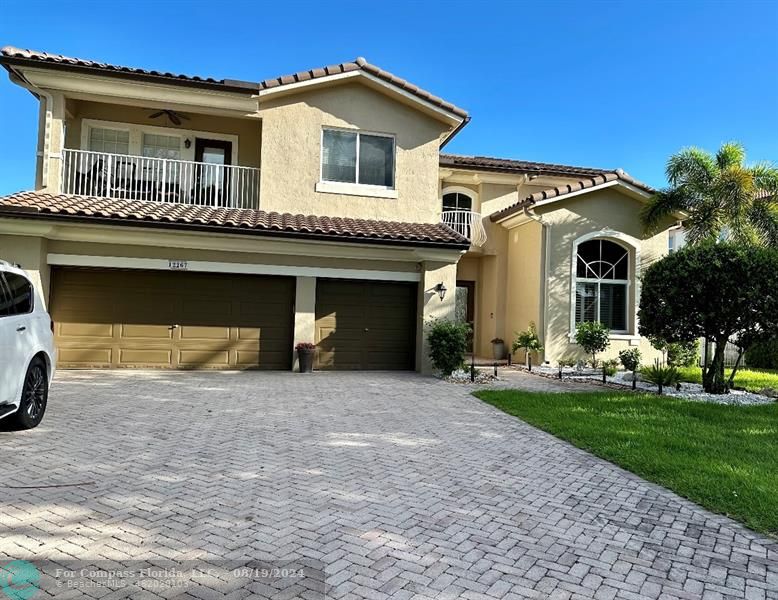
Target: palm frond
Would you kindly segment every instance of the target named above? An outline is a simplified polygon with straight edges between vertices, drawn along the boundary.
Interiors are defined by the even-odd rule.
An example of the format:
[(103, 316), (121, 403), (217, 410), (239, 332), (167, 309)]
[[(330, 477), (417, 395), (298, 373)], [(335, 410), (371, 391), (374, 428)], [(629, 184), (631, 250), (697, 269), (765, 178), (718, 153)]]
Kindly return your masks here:
[(748, 216), (749, 221), (756, 231), (761, 241), (766, 245), (774, 247), (778, 247), (778, 201), (774, 198), (764, 198), (755, 201), (750, 208)]
[(689, 212), (689, 218), (684, 223), (686, 230), (686, 240), (691, 245), (707, 242), (715, 242), (719, 237), (727, 224), (726, 213), (721, 202), (714, 197), (708, 197), (699, 200), (695, 205), (693, 210)]
[(688, 211), (695, 201), (694, 197), (690, 193), (686, 188), (668, 188), (658, 192), (648, 200), (641, 211), (641, 219), (647, 233), (657, 233), (675, 213)]
[(757, 198), (768, 196), (772, 196), (778, 198), (778, 168), (773, 163), (767, 162), (761, 162), (749, 168), (757, 192)]
[(723, 170), (738, 166), (742, 166), (746, 156), (745, 149), (739, 142), (728, 142), (723, 144), (722, 145), (716, 155), (716, 162), (720, 170)]
[(700, 190), (714, 180), (718, 173), (718, 167), (712, 155), (701, 149), (692, 147), (683, 149), (669, 158), (666, 167), (666, 173), (668, 180), (672, 186), (686, 185)]

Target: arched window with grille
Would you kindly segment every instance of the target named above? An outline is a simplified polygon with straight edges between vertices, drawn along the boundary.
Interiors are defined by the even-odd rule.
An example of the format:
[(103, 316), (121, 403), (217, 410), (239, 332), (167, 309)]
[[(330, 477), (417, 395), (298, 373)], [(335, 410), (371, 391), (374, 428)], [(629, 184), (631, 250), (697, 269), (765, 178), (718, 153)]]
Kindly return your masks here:
[(442, 202), (443, 219), (446, 224), (469, 239), (472, 239), (472, 231), (471, 214), (473, 207), (473, 200), (471, 196), (462, 192), (448, 192), (443, 195)]
[(575, 273), (575, 311), (574, 320), (575, 324), (592, 321), (598, 321), (604, 324), (614, 333), (626, 333), (628, 329), (628, 305), (630, 274), (630, 264), (629, 251), (623, 246), (611, 240), (598, 238), (582, 242), (577, 247)]

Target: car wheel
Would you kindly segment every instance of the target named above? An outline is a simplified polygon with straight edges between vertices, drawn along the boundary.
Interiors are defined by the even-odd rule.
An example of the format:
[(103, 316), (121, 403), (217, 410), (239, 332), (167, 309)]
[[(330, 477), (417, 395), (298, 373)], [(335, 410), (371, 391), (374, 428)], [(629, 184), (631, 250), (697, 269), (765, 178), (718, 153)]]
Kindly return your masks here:
[(39, 358), (35, 358), (28, 367), (24, 381), (19, 409), (14, 415), (16, 423), (20, 429), (31, 429), (37, 426), (41, 421), (46, 409), (48, 393), (48, 377), (46, 366), (43, 360)]

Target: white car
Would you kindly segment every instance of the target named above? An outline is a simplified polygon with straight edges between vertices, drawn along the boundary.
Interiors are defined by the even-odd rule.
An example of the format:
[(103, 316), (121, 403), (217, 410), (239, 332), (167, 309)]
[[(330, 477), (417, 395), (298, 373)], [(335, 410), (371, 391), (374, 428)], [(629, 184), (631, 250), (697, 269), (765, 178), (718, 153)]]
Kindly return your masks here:
[(56, 354), (53, 337), (53, 323), (43, 304), (41, 297), (26, 272), (0, 259), (0, 419), (9, 418), (19, 429), (29, 429), (35, 427), (41, 422), (47, 406), (49, 385), (53, 376), (56, 362)]

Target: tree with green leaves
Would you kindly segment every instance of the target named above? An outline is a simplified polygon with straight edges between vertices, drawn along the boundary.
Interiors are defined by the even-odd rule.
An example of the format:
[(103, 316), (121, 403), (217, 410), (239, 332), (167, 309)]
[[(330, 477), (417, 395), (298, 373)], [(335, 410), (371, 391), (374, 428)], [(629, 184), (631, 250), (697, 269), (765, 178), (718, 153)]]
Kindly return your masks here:
[(643, 275), (639, 314), (639, 333), (650, 338), (655, 337), (670, 343), (705, 337), (715, 342), (715, 351), (711, 361), (703, 370), (703, 386), (706, 392), (719, 394), (727, 392), (733, 381), (737, 365), (728, 382), (724, 375), (724, 351), (728, 341), (735, 342), (744, 353), (757, 342), (778, 335), (778, 249), (731, 243), (709, 243), (685, 248), (652, 264)]
[(715, 155), (698, 148), (686, 148), (671, 156), (667, 162), (666, 173), (670, 186), (654, 195), (645, 206), (641, 215), (644, 225), (650, 234), (665, 229), (668, 219), (679, 213), (685, 213), (684, 223), (687, 245), (716, 240), (721, 236), (736, 242), (778, 247), (778, 168), (767, 162), (747, 165), (745, 151), (741, 143), (724, 143)]
[(531, 351), (539, 352), (543, 350), (543, 347), (540, 341), (535, 323), (531, 321), (528, 329), (522, 332), (516, 333), (516, 337), (512, 345), (512, 352), (515, 352), (522, 347), (525, 351), (525, 363), (527, 362)]
[(580, 322), (576, 327), (575, 339), (577, 344), (582, 347), (585, 353), (592, 355), (592, 367), (597, 369), (597, 364), (596, 353), (605, 351), (610, 344), (610, 331), (607, 326), (599, 322)]

